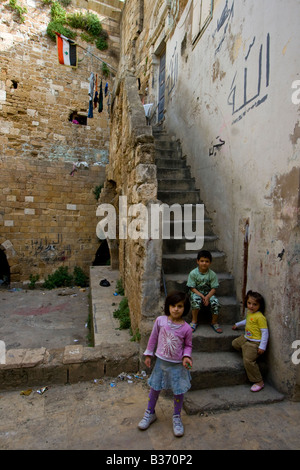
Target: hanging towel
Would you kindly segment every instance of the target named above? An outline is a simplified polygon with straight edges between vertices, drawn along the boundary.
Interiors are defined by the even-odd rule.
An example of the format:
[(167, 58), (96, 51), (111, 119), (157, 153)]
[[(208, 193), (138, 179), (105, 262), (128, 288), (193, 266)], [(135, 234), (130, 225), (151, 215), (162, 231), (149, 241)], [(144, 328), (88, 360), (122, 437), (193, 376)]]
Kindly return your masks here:
[(89, 107), (88, 114), (88, 118), (93, 118), (93, 100), (89, 100)]
[(98, 111), (100, 114), (103, 110), (103, 94), (102, 85), (102, 81), (101, 79), (100, 87), (99, 100), (99, 104)]
[(94, 108), (97, 108), (98, 98), (98, 91), (95, 92), (94, 101)]
[(90, 74), (89, 85), (89, 105), (88, 118), (93, 118), (93, 105), (94, 87), (95, 81), (94, 74), (92, 73)]
[(108, 93), (108, 82), (106, 82), (105, 89), (105, 97), (107, 97)]

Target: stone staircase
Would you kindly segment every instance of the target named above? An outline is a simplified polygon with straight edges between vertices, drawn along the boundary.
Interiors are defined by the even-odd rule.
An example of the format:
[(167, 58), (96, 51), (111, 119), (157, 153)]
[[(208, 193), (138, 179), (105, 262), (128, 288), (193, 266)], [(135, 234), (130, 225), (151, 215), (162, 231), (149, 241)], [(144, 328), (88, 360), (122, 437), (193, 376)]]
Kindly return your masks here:
[[(238, 320), (239, 308), (234, 292), (234, 279), (226, 270), (226, 258), (224, 253), (217, 249), (218, 239), (213, 231), (211, 222), (205, 213), (204, 228), (204, 243), (203, 248), (211, 251), (213, 259), (211, 268), (217, 273), (220, 285), (217, 294), (221, 305), (220, 316), (220, 324), (223, 330), (223, 334), (217, 334), (210, 326), (210, 314), (207, 310), (200, 313), (198, 320), (200, 324), (193, 336), (193, 355), (192, 388), (186, 395), (184, 405), (185, 411), (189, 414), (235, 407), (248, 406), (250, 402), (258, 403), (273, 402), (285, 398), (267, 384), (262, 392), (256, 394), (252, 393), (245, 373), (241, 356), (231, 346), (232, 340), (242, 332), (232, 330), (232, 325)], [(196, 189), (194, 180), (191, 176), (190, 169), (182, 155), (180, 144), (169, 137), (163, 130), (153, 127), (153, 135), (155, 139), (155, 146), (158, 184), (158, 200), (169, 205), (176, 204), (190, 204), (194, 206), (201, 203), (199, 190)], [(171, 238), (163, 241), (163, 252), (162, 256), (163, 276), (165, 294), (175, 290), (187, 291), (186, 284), (189, 272), (197, 266), (196, 261), (197, 251), (186, 251), (186, 239), (175, 239), (171, 228)], [(175, 219), (172, 223), (173, 227), (179, 222)], [(192, 320), (188, 316), (187, 321)]]

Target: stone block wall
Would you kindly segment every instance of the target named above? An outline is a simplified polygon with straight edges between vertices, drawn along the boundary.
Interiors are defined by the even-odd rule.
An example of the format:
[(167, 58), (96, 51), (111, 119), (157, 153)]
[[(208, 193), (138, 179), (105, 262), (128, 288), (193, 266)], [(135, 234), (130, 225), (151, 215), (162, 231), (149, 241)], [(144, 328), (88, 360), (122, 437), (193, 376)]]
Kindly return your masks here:
[[(77, 31), (76, 42), (85, 49), (78, 47), (78, 65), (76, 69), (59, 64), (56, 44), (45, 34), (50, 20), (50, 7), (39, 0), (32, 0), (26, 3), (20, 0), (19, 4), (27, 9), (23, 24), (19, 21), (17, 13), (9, 7), (9, 1), (0, 4), (0, 228), (0, 248), (4, 251), (10, 268), (11, 282), (27, 281), (31, 274), (38, 274), (42, 280), (63, 264), (72, 270), (76, 264), (88, 272), (88, 268), (93, 262), (99, 243), (96, 233), (96, 214), (97, 202), (92, 191), (104, 182), (106, 165), (109, 158), (110, 124), (110, 104), (114, 78), (112, 73), (107, 77), (103, 75), (101, 58), (116, 69), (119, 55), (119, 24), (101, 16), (103, 27), (109, 34), (109, 47), (107, 51), (99, 51), (94, 45), (84, 42), (80, 37), (81, 30)], [(88, 118), (89, 100), (89, 81), (92, 71), (98, 79), (96, 91), (100, 92), (100, 82), (102, 78), (103, 96), (103, 111), (99, 114), (98, 106), (93, 108), (93, 118)], [(84, 11), (70, 4), (66, 9), (68, 13)], [(103, 93), (108, 82), (108, 94)], [(80, 124), (71, 121), (75, 118)]]
[[(135, 219), (130, 216), (130, 208), (134, 205), (141, 204), (147, 209), (151, 203), (157, 203), (157, 190), (156, 167), (154, 161), (154, 141), (151, 127), (146, 125), (145, 113), (139, 97), (136, 78), (128, 74), (124, 79), (120, 79), (116, 86), (113, 98), (111, 133), (111, 148), (110, 161), (106, 169), (106, 181), (100, 197), (100, 203), (108, 203), (114, 205), (117, 216), (118, 229), (125, 220), (119, 220), (120, 196), (127, 198), (127, 210), (126, 223), (128, 228)], [(119, 267), (120, 273), (128, 300), (131, 318), (132, 329), (134, 333), (138, 330), (142, 333), (141, 350), (144, 346), (143, 339), (147, 336), (143, 334), (148, 329), (148, 318), (152, 319), (157, 315), (160, 296), (161, 264), (161, 240), (152, 240), (150, 236), (143, 236), (133, 239), (128, 231), (125, 239), (108, 240), (112, 257), (112, 264)], [(118, 260), (114, 259), (114, 253)]]
[(88, 274), (89, 267), (93, 262), (99, 245), (99, 241), (96, 235), (96, 214), (97, 202), (93, 193), (94, 189), (104, 178), (104, 168), (98, 165), (74, 168), (72, 163), (60, 161), (52, 162), (30, 158), (0, 158), (0, 248), (4, 250), (10, 267), (11, 282), (27, 281), (31, 275), (39, 275), (41, 280), (52, 273), (60, 266), (68, 266), (72, 272), (75, 266), (79, 266)]

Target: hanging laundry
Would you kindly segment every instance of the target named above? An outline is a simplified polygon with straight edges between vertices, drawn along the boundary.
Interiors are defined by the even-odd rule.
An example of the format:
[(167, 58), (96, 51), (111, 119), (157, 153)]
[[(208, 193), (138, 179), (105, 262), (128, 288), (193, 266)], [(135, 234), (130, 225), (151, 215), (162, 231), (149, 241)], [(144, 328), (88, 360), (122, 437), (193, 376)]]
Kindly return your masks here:
[(99, 104), (98, 111), (100, 114), (103, 110), (103, 97), (102, 82), (102, 78), (101, 80), (100, 86), (99, 99)]
[(89, 82), (89, 105), (88, 118), (93, 118), (93, 100), (94, 92), (95, 78), (93, 73), (91, 71)]
[(98, 98), (98, 91), (95, 92), (94, 101), (94, 108), (97, 108)]
[(98, 86), (98, 75), (96, 74), (95, 88), (96, 92), (95, 90), (94, 103), (94, 108), (97, 108), (98, 100), (98, 90), (97, 92)]
[(107, 97), (108, 93), (108, 82), (106, 82), (105, 89), (105, 97)]

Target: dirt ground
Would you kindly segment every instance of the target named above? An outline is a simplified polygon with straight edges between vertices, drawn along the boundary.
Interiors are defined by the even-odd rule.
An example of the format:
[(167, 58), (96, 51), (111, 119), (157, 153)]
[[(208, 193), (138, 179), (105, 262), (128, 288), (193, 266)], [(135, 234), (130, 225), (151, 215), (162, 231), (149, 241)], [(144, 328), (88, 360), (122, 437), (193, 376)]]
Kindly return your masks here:
[[(70, 385), (52, 385), (42, 396), (34, 388), (29, 396), (21, 395), (19, 390), (0, 393), (0, 449), (5, 450), (109, 450), (116, 449), (109, 454), (119, 456), (120, 451), (133, 451), (130, 455), (138, 457), (142, 455), (139, 451), (146, 450), (154, 454), (162, 450), (185, 454), (193, 450), (300, 450), (300, 403), (283, 402), (262, 406), (258, 405), (238, 410), (189, 416), (182, 412), (182, 418), (185, 428), (184, 437), (176, 438), (173, 434), (172, 425), (173, 399), (160, 395), (156, 408), (157, 420), (147, 431), (141, 431), (136, 427), (144, 413), (147, 402), (148, 392), (146, 380), (133, 377), (129, 382), (127, 378), (122, 381), (117, 377), (113, 379), (103, 379)], [(194, 455), (191, 463), (199, 465), (199, 461)], [(98, 456), (98, 464), (103, 461), (101, 452)], [(139, 467), (146, 468), (141, 460)]]
[[(29, 395), (21, 395), (22, 389), (0, 392), (0, 450), (25, 449), (60, 449), (71, 450), (80, 449), (117, 450), (110, 457), (118, 456), (120, 452), (133, 450), (132, 455), (140, 457), (139, 451), (147, 450), (155, 455), (155, 451), (170, 451), (185, 454), (192, 450), (242, 449), (247, 450), (300, 450), (300, 404), (286, 401), (265, 406), (258, 405), (239, 410), (190, 416), (183, 412), (183, 422), (185, 426), (185, 434), (181, 439), (174, 437), (172, 429), (172, 419), (173, 401), (164, 395), (159, 398), (157, 409), (158, 420), (146, 431), (142, 432), (136, 427), (143, 414), (147, 403), (148, 393), (146, 378), (142, 379), (132, 376), (132, 380), (106, 377), (69, 385), (40, 384), (49, 388), (41, 395), (35, 387)], [(0, 290), (0, 340), (4, 341), (7, 349), (47, 347), (47, 349), (62, 348), (67, 345), (78, 344), (87, 345), (88, 330), (86, 326), (89, 310), (89, 288), (83, 291), (78, 288), (61, 288), (52, 290)], [(144, 463), (141, 459), (139, 466), (144, 469)]]
[(45, 290), (38, 288), (31, 290), (19, 288), (8, 289), (0, 288), (0, 340), (4, 341), (7, 350), (45, 347), (47, 349), (63, 348), (68, 345), (77, 344), (88, 345), (88, 330), (87, 326), (89, 310), (89, 288), (82, 289), (76, 287), (72, 288), (58, 288), (51, 290)]

